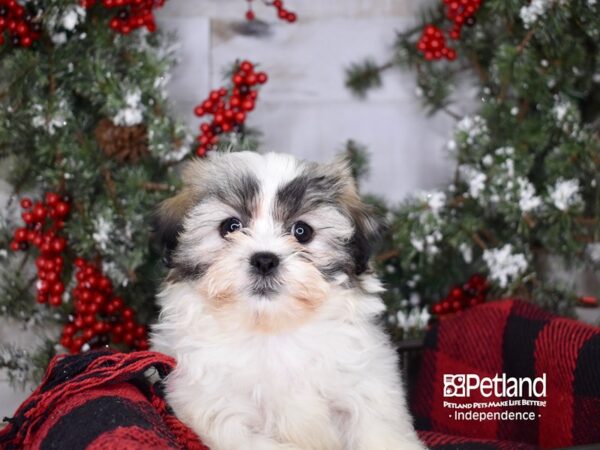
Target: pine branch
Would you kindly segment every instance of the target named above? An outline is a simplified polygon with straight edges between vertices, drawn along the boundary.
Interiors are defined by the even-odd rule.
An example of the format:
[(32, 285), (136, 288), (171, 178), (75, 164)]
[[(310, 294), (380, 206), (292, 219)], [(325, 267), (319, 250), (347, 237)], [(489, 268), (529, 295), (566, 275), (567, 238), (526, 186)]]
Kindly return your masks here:
[(388, 62), (382, 65), (378, 65), (375, 61), (368, 59), (360, 63), (352, 63), (346, 70), (346, 86), (351, 90), (353, 94), (359, 98), (365, 98), (369, 90), (381, 87), (382, 83), (381, 74), (394, 66), (394, 62)]

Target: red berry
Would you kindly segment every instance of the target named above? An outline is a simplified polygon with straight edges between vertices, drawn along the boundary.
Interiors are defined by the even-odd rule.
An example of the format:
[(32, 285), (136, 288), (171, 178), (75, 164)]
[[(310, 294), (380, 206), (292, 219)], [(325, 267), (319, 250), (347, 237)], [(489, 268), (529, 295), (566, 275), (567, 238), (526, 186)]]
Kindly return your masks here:
[[(42, 272), (46, 275), (44, 279), (50, 283), (55, 283), (58, 279), (59, 281), (59, 275), (58, 273), (54, 271), (49, 271), (51, 272)], [(43, 278), (41, 277), (42, 273), (40, 273), (40, 278)]]
[(104, 304), (105, 299), (103, 295), (98, 292), (93, 296), (92, 301), (95, 305), (99, 306), (103, 304)]
[(35, 222), (35, 220), (34, 215), (30, 212), (24, 212), (23, 214), (22, 212), (22, 217), (23, 221), (27, 224), (31, 224)]
[(63, 218), (67, 216), (69, 214), (70, 210), (70, 205), (63, 201), (61, 201), (56, 204), (54, 210), (59, 218)]
[(31, 46), (33, 42), (32, 38), (29, 36), (23, 36), (20, 42), (23, 47), (27, 47), (26, 48)]
[(241, 124), (244, 123), (245, 119), (246, 119), (246, 115), (244, 112), (240, 111), (235, 114), (235, 120), (236, 122)]
[(49, 301), (48, 301), (51, 306), (57, 307), (61, 305), (62, 303), (62, 297), (59, 295), (52, 295), (49, 297)]
[(260, 72), (258, 73), (257, 74), (257, 79), (258, 83), (263, 84), (267, 82), (268, 78), (267, 74), (264, 72)]
[(133, 343), (135, 338), (134, 337), (132, 333), (126, 333), (123, 337), (123, 341), (129, 346), (131, 346)]
[(156, 23), (152, 20), (153, 21), (147, 21), (146, 23), (146, 27), (148, 31), (152, 33), (156, 31), (157, 27)]
[(32, 203), (31, 199), (25, 197), (21, 199), (20, 204), (23, 209), (27, 209), (31, 208), (32, 204)]
[(249, 21), (253, 21), (255, 19), (255, 15), (253, 11), (252, 10), (248, 10), (246, 13), (246, 19)]
[(122, 299), (119, 297), (114, 297), (111, 302), (116, 311), (120, 311), (123, 307), (124, 304)]
[(59, 281), (59, 282), (54, 283), (51, 288), (51, 292), (56, 295), (60, 295), (64, 293), (65, 288), (63, 283)]
[(130, 319), (124, 322), (124, 328), (126, 332), (134, 332), (136, 325), (132, 319)]
[(81, 293), (81, 301), (84, 303), (88, 303), (92, 298), (92, 294), (90, 290), (86, 289), (83, 289)]
[(254, 65), (249, 61), (245, 60), (241, 62), (239, 66), (240, 70), (242, 70), (248, 73), (250, 73), (253, 71), (254, 67)]
[(38, 284), (37, 283), (38, 292), (42, 292), (46, 293), (50, 289), (50, 285), (44, 280), (40, 280)]
[(77, 337), (73, 342), (72, 352), (75, 353), (81, 350), (81, 348), (85, 342), (83, 338), (81, 337)]
[(456, 286), (452, 288), (450, 292), (450, 298), (452, 298), (454, 300), (460, 300), (464, 297), (464, 293), (462, 289), (459, 287)]
[(128, 307), (122, 311), (122, 315), (125, 320), (128, 320), (133, 319), (134, 315), (134, 312), (132, 308)]
[(61, 253), (66, 247), (66, 240), (63, 238), (57, 238), (52, 241), (52, 247), (53, 251), (57, 253)]
[(68, 349), (69, 348), (73, 345), (73, 341), (72, 341), (71, 337), (63, 336), (60, 340), (60, 344), (64, 347)]
[(14, 239), (19, 242), (23, 241), (28, 240), (28, 234), (29, 234), (27, 229), (20, 227), (22, 228), (17, 228), (14, 235)]
[(70, 336), (74, 335), (77, 330), (74, 324), (66, 324), (64, 328), (63, 329), (63, 335), (66, 336)]
[(139, 325), (135, 327), (135, 333), (134, 333), (136, 337), (141, 338), (146, 334), (146, 329), (143, 325)]
[(84, 324), (89, 325), (95, 324), (96, 320), (94, 316), (90, 314), (86, 314), (83, 318), (83, 320)]

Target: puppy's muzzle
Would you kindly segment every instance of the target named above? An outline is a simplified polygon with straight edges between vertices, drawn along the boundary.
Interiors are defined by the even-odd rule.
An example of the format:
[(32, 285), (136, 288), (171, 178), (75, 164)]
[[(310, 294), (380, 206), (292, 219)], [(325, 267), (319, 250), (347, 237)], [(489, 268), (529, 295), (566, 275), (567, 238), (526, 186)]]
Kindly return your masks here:
[(254, 269), (257, 274), (264, 276), (272, 275), (275, 271), (279, 264), (279, 260), (278, 256), (273, 253), (269, 252), (258, 252), (251, 256), (250, 260), (250, 264)]

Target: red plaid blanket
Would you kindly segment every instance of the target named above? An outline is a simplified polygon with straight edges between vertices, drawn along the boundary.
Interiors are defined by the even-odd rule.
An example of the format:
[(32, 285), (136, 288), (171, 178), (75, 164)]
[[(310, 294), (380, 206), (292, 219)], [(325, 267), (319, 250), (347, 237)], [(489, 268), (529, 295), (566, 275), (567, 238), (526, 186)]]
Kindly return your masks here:
[[(570, 319), (554, 316), (529, 303), (511, 300), (505, 300), (476, 307), (442, 321), (431, 330), (426, 337), (424, 355), (412, 403), (418, 429), (454, 436), (526, 443), (543, 448), (552, 448), (595, 443), (600, 443), (600, 329)], [(485, 411), (535, 411), (534, 421), (512, 420), (488, 420), (482, 421), (460, 420), (450, 417), (457, 408), (444, 407), (444, 400), (462, 405), (475, 402), (503, 401), (507, 398), (493, 396), (443, 397), (444, 375), (455, 374), (475, 374), (481, 377), (492, 377), (504, 373), (508, 377), (538, 377), (546, 373), (546, 405), (486, 409)]]
[[(173, 369), (175, 362), (172, 358), (155, 352), (140, 352), (125, 354), (108, 351), (97, 351), (73, 356), (59, 356), (53, 359), (42, 383), (21, 406), (5, 428), (0, 433), (0, 447), (4, 449), (30, 448), (35, 449), (53, 449), (132, 450), (153, 448), (158, 449), (177, 449), (208, 450), (193, 432), (176, 418), (165, 403), (160, 381)], [(147, 379), (154, 374), (157, 381), (151, 384)]]

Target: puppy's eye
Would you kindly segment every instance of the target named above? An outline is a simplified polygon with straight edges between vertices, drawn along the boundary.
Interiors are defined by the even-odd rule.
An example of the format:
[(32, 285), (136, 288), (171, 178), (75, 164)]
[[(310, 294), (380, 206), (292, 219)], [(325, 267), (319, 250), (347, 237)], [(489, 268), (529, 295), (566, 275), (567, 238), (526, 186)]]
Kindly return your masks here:
[(220, 233), (223, 238), (228, 234), (242, 229), (243, 225), (241, 221), (235, 217), (231, 217), (223, 221), (220, 226)]
[(292, 225), (291, 231), (292, 235), (296, 238), (298, 242), (302, 243), (306, 243), (312, 239), (314, 232), (312, 228), (306, 222), (299, 221)]

